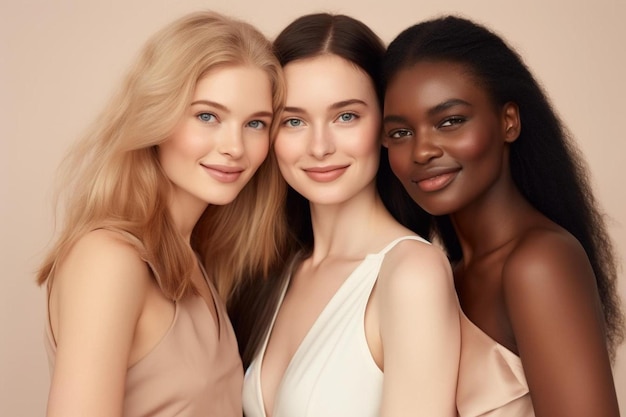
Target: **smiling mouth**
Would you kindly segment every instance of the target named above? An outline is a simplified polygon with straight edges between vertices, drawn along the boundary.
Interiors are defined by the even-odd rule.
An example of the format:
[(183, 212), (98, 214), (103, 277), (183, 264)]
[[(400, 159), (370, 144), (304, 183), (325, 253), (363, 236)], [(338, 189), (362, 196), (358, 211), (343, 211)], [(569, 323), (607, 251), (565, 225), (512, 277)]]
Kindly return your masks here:
[(458, 173), (458, 169), (450, 172), (446, 172), (426, 178), (419, 180), (412, 180), (413, 183), (424, 192), (433, 192), (438, 191), (444, 188), (452, 182)]
[(343, 165), (341, 166), (315, 167), (304, 169), (304, 171), (308, 177), (317, 182), (329, 182), (333, 181), (343, 175), (346, 171), (349, 165)]
[(220, 182), (225, 183), (230, 183), (236, 181), (240, 177), (244, 170), (238, 167), (232, 167), (212, 165), (206, 165), (200, 164), (210, 176)]

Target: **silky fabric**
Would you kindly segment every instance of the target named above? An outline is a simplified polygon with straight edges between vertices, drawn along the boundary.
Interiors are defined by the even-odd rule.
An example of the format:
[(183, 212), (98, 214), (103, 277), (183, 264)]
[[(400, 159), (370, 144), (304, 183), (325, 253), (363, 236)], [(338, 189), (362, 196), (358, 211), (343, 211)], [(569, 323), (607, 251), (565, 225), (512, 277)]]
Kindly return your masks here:
[[(294, 354), (277, 389), (272, 417), (359, 417), (378, 416), (382, 399), (383, 373), (374, 362), (366, 340), (364, 323), (366, 307), (386, 253), (402, 240), (416, 240), (429, 243), (417, 236), (405, 236), (393, 241), (379, 253), (368, 255), (352, 272), (333, 296), (318, 317)], [(288, 286), (288, 281), (284, 288), (269, 329), (261, 348), (249, 367), (244, 378), (243, 404), (246, 417), (266, 417), (261, 384), (261, 366), (273, 326)]]
[[(224, 306), (211, 282), (207, 279), (215, 306), (217, 313), (217, 319), (210, 311), (204, 299), (198, 295), (190, 295), (176, 302), (174, 318), (167, 332), (150, 352), (127, 370), (123, 408), (123, 417), (199, 417), (238, 417), (242, 416), (241, 394), (243, 379), (243, 370), (233, 329)], [(56, 345), (48, 318), (44, 343), (47, 351), (51, 373), (54, 369)]]
[(524, 372), (520, 358), (512, 352), (491, 338), (461, 313), (461, 352), (458, 385), (457, 390), (457, 409), (460, 417), (534, 417), (534, 412)]

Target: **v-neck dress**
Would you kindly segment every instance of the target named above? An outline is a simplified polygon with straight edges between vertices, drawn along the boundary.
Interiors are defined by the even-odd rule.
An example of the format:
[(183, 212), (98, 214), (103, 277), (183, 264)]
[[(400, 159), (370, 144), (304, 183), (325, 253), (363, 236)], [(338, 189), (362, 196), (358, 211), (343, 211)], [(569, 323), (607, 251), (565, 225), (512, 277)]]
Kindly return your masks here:
[[(353, 271), (330, 300), (300, 344), (286, 369), (275, 395), (273, 417), (341, 417), (356, 416), (361, 417), (378, 416), (382, 399), (383, 373), (374, 362), (366, 340), (364, 322), (366, 307), (386, 253), (402, 240), (414, 240), (429, 243), (419, 236), (404, 236), (393, 241), (379, 253), (368, 255)], [(271, 332), (287, 288), (288, 281), (284, 288), (274, 316), (260, 351), (250, 365), (244, 378), (243, 401), (245, 417), (266, 417), (261, 384), (261, 367)]]
[(460, 417), (534, 417), (534, 412), (526, 379), (520, 358), (512, 352), (492, 339), (472, 322), (461, 312), (461, 352), (459, 374), (457, 389), (457, 409)]
[[(167, 332), (150, 352), (127, 370), (124, 395), (123, 417), (199, 417), (242, 417), (241, 395), (243, 372), (235, 335), (224, 305), (211, 282), (202, 271), (209, 286), (218, 317), (213, 316), (204, 298), (198, 295), (189, 295), (176, 302), (174, 318)], [(48, 319), (46, 324), (44, 341), (52, 374), (55, 365), (56, 343)], [(148, 263), (155, 274), (154, 268)]]

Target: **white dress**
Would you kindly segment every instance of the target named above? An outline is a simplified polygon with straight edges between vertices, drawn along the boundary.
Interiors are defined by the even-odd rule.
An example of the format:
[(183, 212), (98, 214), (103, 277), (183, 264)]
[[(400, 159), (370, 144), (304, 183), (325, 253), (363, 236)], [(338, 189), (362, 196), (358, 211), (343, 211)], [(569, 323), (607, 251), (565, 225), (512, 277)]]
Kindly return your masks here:
[[(378, 253), (368, 255), (353, 271), (333, 296), (320, 314), (294, 354), (278, 387), (274, 403), (273, 417), (356, 417), (379, 416), (382, 396), (383, 374), (372, 358), (365, 335), (364, 320), (366, 307), (386, 253), (400, 241), (407, 240), (427, 241), (417, 236), (404, 236), (393, 241)], [(271, 331), (288, 286), (288, 281), (284, 288), (269, 329), (259, 352), (247, 370), (244, 380), (243, 397), (243, 406), (246, 417), (266, 417), (265, 413), (261, 385), (261, 366)]]

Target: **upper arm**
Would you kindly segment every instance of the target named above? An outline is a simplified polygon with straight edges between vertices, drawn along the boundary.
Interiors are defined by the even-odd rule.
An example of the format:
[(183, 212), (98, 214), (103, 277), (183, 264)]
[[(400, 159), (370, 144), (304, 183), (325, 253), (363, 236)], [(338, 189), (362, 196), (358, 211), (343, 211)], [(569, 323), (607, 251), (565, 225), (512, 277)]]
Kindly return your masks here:
[(48, 405), (48, 416), (98, 415), (107, 416), (121, 415), (127, 366), (136, 324), (141, 312), (149, 278), (145, 263), (140, 259), (135, 249), (111, 232), (98, 229), (81, 238), (62, 261), (55, 275), (50, 294), (50, 317), (56, 341), (56, 355)]
[(529, 387), (536, 416), (618, 416), (617, 403), (605, 338), (603, 317), (594, 274), (583, 249), (573, 237), (563, 234), (549, 233), (522, 243), (510, 256), (503, 269), (503, 284), (504, 298)]
[(381, 416), (456, 416), (455, 398), (460, 350), (460, 332), (458, 304), (449, 263), (442, 251), (433, 246), (418, 242), (403, 242), (387, 255), (377, 284), (380, 312), (380, 325), (384, 356), (384, 383)]

